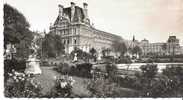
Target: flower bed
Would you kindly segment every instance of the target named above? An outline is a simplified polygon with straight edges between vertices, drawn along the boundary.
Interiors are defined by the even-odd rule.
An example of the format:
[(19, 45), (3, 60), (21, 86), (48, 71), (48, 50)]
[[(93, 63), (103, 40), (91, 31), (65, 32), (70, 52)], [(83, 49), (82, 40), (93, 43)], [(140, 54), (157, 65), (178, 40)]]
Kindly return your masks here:
[(41, 92), (40, 92), (42, 88), (41, 87), (40, 83), (34, 81), (34, 77), (30, 75), (24, 74), (26, 73), (21, 73), (14, 70), (11, 71), (13, 72), (8, 73), (8, 77), (6, 82), (5, 80), (5, 90), (4, 92), (6, 97), (19, 97), (17, 98), (24, 97), (40, 97), (42, 96)]
[(50, 94), (50, 97), (71, 97), (73, 84), (73, 83), (76, 81), (72, 79), (72, 77), (65, 75), (61, 76), (55, 77), (55, 85)]

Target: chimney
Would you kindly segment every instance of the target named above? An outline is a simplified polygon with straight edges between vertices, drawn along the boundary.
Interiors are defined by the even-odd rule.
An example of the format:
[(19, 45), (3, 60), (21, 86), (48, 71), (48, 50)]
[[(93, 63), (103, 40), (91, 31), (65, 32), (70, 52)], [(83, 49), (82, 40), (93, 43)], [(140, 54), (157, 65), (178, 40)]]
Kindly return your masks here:
[(71, 2), (71, 8), (75, 7), (75, 3), (73, 2)]
[(75, 10), (75, 3), (73, 2), (71, 2), (71, 22), (73, 22)]
[(59, 4), (58, 6), (59, 8), (59, 17), (63, 16), (63, 9), (64, 7), (63, 6)]
[(84, 20), (88, 19), (88, 4), (87, 3), (83, 3), (83, 8), (84, 16)]
[(87, 3), (83, 3), (83, 8), (86, 9), (87, 9), (88, 5)]

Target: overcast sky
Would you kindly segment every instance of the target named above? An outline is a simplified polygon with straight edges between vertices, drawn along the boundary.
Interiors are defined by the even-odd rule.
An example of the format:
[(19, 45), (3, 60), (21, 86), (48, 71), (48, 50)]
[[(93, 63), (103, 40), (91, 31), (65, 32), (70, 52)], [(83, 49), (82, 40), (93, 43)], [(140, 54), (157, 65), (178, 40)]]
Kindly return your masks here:
[(82, 2), (87, 2), (88, 4), (89, 16), (92, 22), (96, 28), (104, 31), (119, 35), (126, 39), (132, 39), (133, 35), (135, 35), (136, 39), (141, 40), (145, 38), (152, 42), (165, 42), (169, 35), (175, 35), (181, 40), (181, 44), (183, 44), (183, 0), (4, 0), (4, 2), (9, 4), (16, 8), (23, 13), (31, 25), (31, 30), (36, 30), (43, 31), (45, 28), (48, 33), (50, 23), (53, 23), (58, 15), (58, 4), (62, 4), (65, 8), (66, 7), (70, 6), (70, 2), (73, 1), (78, 5), (82, 7)]

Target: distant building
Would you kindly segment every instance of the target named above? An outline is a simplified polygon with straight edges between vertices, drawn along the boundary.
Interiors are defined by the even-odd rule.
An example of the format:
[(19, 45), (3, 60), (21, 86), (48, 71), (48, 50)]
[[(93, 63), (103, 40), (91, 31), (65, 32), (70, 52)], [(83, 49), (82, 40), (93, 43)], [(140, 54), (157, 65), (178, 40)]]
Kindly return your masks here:
[(145, 39), (141, 41), (140, 46), (142, 50), (142, 55), (147, 55), (152, 54), (163, 55), (163, 51), (162, 46), (165, 44), (163, 43), (149, 43), (149, 41)]
[(179, 39), (176, 38), (176, 36), (169, 36), (168, 40), (167, 41), (167, 50), (168, 54), (175, 55), (177, 55), (181, 53), (181, 47), (180, 49)]
[(183, 46), (181, 46), (180, 49), (180, 53), (183, 54)]
[(129, 56), (130, 58), (134, 57), (138, 58), (140, 56), (137, 54), (132, 54), (132, 48), (133, 50), (136, 46), (140, 45), (139, 44), (138, 40), (135, 39), (135, 37), (134, 35), (132, 40), (128, 40), (128, 42), (126, 39), (125, 43), (127, 47), (127, 53), (126, 51), (125, 56)]
[(96, 52), (101, 52), (102, 48), (111, 48), (112, 43), (114, 40), (121, 39), (121, 37), (113, 34), (102, 31), (97, 29), (92, 26), (88, 15), (88, 5), (87, 3), (83, 3), (83, 8), (76, 6), (74, 2), (71, 2), (71, 6), (69, 7), (64, 8), (64, 6), (60, 5), (59, 6), (59, 14), (56, 20), (53, 25), (50, 26), (50, 33), (60, 35), (63, 41), (62, 41), (65, 46), (65, 52), (67, 53), (71, 53), (74, 49), (76, 47), (82, 49), (83, 51), (90, 52), (88, 51), (92, 48), (94, 48), (98, 51)]
[(176, 38), (176, 36), (169, 36), (168, 40), (166, 41), (168, 42), (156, 43), (149, 43), (149, 41), (145, 39), (140, 42), (140, 44), (139, 44), (142, 50), (142, 55), (151, 55), (149, 54), (154, 55), (174, 55), (172, 54), (177, 55), (181, 54), (181, 50), (179, 42), (179, 39)]

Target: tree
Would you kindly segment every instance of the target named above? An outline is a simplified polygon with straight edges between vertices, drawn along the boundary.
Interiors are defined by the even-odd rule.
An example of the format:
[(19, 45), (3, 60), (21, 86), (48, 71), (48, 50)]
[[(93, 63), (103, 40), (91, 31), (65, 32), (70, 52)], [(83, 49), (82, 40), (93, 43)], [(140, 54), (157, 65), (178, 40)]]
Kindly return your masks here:
[(91, 48), (89, 52), (90, 52), (93, 57), (95, 56), (93, 55), (95, 55), (97, 51), (93, 48)]
[(182, 97), (183, 93), (182, 95), (183, 89), (183, 84), (182, 86), (183, 82), (183, 76), (182, 78), (183, 72), (183, 68), (180, 66), (173, 65), (169, 67), (166, 67), (163, 71), (163, 75), (167, 76), (169, 78), (167, 79), (171, 81), (170, 82), (169, 81), (170, 85), (166, 87), (169, 88), (171, 92), (171, 94), (178, 95), (176, 96), (181, 95)]
[(140, 47), (138, 46), (136, 46), (132, 49), (131, 50), (132, 54), (139, 55), (143, 54), (142, 53), (142, 51)]
[(119, 53), (120, 53), (121, 56), (124, 56), (125, 52), (127, 52), (127, 48), (125, 43), (118, 40), (117, 40), (112, 43), (112, 47), (114, 51), (116, 54)]
[(90, 52), (91, 56), (95, 59), (93, 60), (96, 61), (96, 55), (94, 55), (98, 52), (93, 48), (91, 48), (89, 52)]
[(43, 54), (50, 58), (51, 57), (56, 57), (64, 53), (64, 45), (62, 43), (61, 37), (58, 35), (53, 35), (49, 33), (49, 34), (46, 35), (42, 44), (43, 52)]
[(11, 44), (15, 45), (15, 46), (17, 50), (17, 56), (15, 56), (21, 58), (25, 58), (27, 57), (29, 52), (29, 48), (28, 48), (30, 45), (33, 38), (33, 34), (29, 29), (30, 26), (28, 21), (26, 20), (25, 16), (16, 9), (11, 6), (7, 4), (4, 4), (4, 25), (3, 23), (4, 27), (4, 47), (6, 50), (6, 46), (7, 44)]
[(150, 79), (154, 78), (158, 71), (157, 65), (155, 64), (149, 64), (145, 65), (142, 65), (140, 68), (142, 72), (142, 74), (145, 78), (146, 77)]
[(4, 27), (4, 43), (5, 45), (9, 43), (13, 44), (18, 43), (22, 40), (31, 35), (29, 29), (30, 26), (28, 22), (22, 13), (21, 13), (16, 9), (7, 4), (4, 4), (4, 25), (3, 23)]
[(103, 57), (108, 56), (109, 56), (109, 55), (111, 51), (111, 49), (109, 48), (104, 48), (103, 47), (102, 52)]
[(156, 64), (148, 64), (146, 65), (142, 65), (140, 68), (142, 72), (142, 74), (141, 74), (139, 79), (137, 79), (141, 81), (140, 82), (141, 86), (140, 86), (142, 90), (141, 91), (143, 92), (141, 92), (143, 96), (152, 96), (151, 93), (155, 91), (152, 91), (153, 86), (154, 87), (153, 83), (156, 82), (155, 79), (158, 72), (158, 69)]
[(91, 55), (89, 53), (85, 52), (82, 50), (76, 47), (75, 47), (73, 51), (72, 51), (70, 55), (73, 60), (74, 57), (76, 52), (77, 56), (77, 58), (80, 59), (87, 61), (89, 60), (87, 59), (91, 58)]
[(112, 64), (107, 64), (105, 67), (107, 73), (109, 78), (114, 80), (116, 78), (117, 72), (118, 69), (116, 68), (118, 67)]
[(167, 45), (168, 44), (164, 43), (161, 48), (162, 48), (162, 49), (164, 52), (165, 55), (167, 49)]

